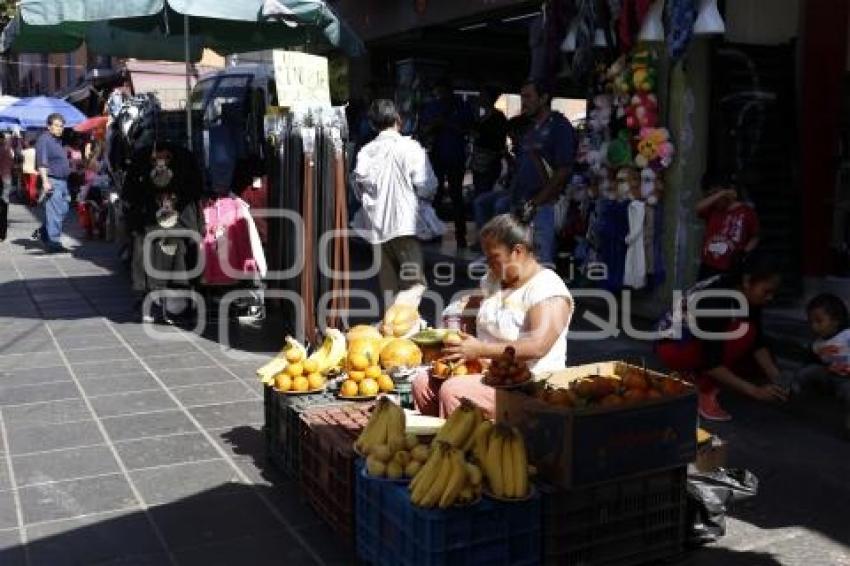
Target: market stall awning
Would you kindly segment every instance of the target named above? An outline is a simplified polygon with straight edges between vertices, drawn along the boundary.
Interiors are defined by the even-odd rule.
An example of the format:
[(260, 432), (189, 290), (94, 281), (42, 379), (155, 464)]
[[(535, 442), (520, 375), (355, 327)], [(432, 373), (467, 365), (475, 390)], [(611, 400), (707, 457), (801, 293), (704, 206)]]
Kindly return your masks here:
[(322, 0), (85, 0), (22, 0), (18, 14), (7, 26), (0, 38), (0, 45), (3, 51), (50, 53), (73, 51), (85, 41), (91, 52), (118, 56), (177, 61), (184, 61), (184, 17), (188, 18), (190, 59), (198, 61), (205, 46), (221, 54), (299, 46), (313, 47), (317, 49), (340, 48), (350, 55), (359, 55), (363, 50), (363, 44), (350, 28)]
[(16, 123), (25, 128), (45, 128), (48, 115), (58, 113), (62, 115), (67, 126), (72, 127), (84, 121), (87, 117), (70, 104), (57, 98), (40, 96), (21, 99), (0, 111), (0, 122)]

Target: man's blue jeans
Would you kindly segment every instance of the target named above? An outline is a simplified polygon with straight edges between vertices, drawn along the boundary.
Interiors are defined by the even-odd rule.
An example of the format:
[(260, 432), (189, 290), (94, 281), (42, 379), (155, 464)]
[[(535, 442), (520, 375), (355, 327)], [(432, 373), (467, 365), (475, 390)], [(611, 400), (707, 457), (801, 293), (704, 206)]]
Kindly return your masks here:
[(506, 191), (498, 191), (492, 190), (477, 196), (473, 204), (474, 214), (474, 220), (479, 231), (489, 220), (498, 215), (509, 212), (511, 207), (512, 199), (510, 192)]
[(549, 205), (539, 206), (533, 222), (533, 241), (537, 260), (542, 264), (552, 267), (554, 263), (556, 242), (555, 225), (555, 216), (554, 205)]
[(50, 177), (50, 181), (52, 188), (52, 192), (45, 201), (45, 222), (42, 228), (41, 236), (44, 242), (49, 245), (61, 245), (61, 237), (63, 222), (69, 210), (70, 195), (68, 189), (67, 181)]

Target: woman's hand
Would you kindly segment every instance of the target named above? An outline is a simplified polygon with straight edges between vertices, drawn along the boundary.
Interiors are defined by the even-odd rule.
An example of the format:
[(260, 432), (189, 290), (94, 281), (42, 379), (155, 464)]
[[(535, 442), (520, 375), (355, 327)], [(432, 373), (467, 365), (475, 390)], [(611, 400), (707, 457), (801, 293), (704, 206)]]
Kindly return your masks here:
[(787, 392), (781, 387), (774, 384), (764, 384), (766, 385), (754, 386), (749, 393), (751, 397), (757, 400), (767, 402), (783, 402), (787, 401)]
[(442, 351), (444, 360), (453, 361), (467, 359), (478, 359), (486, 356), (486, 345), (481, 341), (473, 336), (460, 331), (459, 333), (461, 339), (459, 343), (445, 345)]

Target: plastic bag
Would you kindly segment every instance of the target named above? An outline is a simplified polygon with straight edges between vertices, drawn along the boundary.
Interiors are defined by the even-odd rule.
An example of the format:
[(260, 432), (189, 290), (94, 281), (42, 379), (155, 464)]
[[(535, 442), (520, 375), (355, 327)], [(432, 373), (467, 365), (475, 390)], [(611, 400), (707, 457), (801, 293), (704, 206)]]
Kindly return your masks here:
[(728, 506), (732, 503), (750, 498), (758, 493), (758, 478), (748, 470), (736, 469), (719, 469), (713, 472), (699, 472), (690, 466), (687, 483), (687, 506), (690, 529), (688, 536), (688, 544), (696, 546), (713, 542), (725, 535), (726, 529), (725, 519)]

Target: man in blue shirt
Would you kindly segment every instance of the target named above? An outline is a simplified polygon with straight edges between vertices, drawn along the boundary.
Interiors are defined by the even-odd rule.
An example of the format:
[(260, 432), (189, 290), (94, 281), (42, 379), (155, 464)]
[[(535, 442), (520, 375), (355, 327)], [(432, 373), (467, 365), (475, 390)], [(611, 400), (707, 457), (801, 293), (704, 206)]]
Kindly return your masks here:
[(467, 104), (453, 93), (449, 81), (443, 80), (434, 87), (434, 99), (423, 107), (421, 119), (422, 127), (423, 144), (430, 147), (430, 158), (439, 183), (433, 206), (438, 210), (442, 210), (443, 186), (447, 184), (452, 203), (452, 215), (455, 225), (455, 233), (458, 249), (466, 248), (466, 221), (462, 190), (464, 177), (466, 170), (466, 136), (473, 123), (473, 115)]
[(521, 89), (522, 113), (532, 121), (531, 127), (523, 137), (517, 150), (516, 171), (513, 188), (514, 204), (527, 203), (537, 207), (537, 212), (533, 222), (533, 236), (537, 260), (544, 264), (553, 264), (556, 244), (554, 204), (566, 184), (575, 157), (576, 147), (576, 134), (570, 122), (561, 113), (551, 111), (551, 91), (539, 81), (529, 80)]
[(68, 251), (61, 245), (62, 224), (69, 209), (70, 195), (68, 190), (67, 179), (70, 173), (70, 165), (66, 151), (61, 142), (62, 134), (64, 130), (64, 117), (58, 113), (51, 113), (47, 119), (47, 131), (41, 134), (36, 143), (36, 166), (42, 181), (42, 185), (45, 196), (45, 222), (37, 232), (47, 251), (51, 253), (56, 253)]

